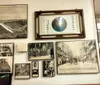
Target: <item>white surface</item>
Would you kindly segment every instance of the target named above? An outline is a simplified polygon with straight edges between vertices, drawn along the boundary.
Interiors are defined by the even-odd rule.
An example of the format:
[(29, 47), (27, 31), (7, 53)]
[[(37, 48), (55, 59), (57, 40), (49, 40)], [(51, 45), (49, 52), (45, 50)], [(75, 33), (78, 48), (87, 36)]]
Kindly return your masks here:
[[(84, 16), (85, 20), (84, 20), (86, 32), (86, 38), (84, 39), (95, 39), (97, 38), (96, 33), (96, 29), (94, 15), (93, 4), (92, 0), (0, 0), (0, 4), (28, 4), (28, 38), (26, 39), (14, 39), (4, 40), (0, 40), (0, 42), (15, 42), (15, 44), (19, 43), (19, 42), (21, 43), (26, 42), (24, 43), (32, 42), (36, 41), (34, 39), (34, 11), (45, 10), (58, 10), (75, 9), (83, 9), (84, 11)], [(42, 69), (41, 62), (39, 62), (40, 66), (39, 69), (40, 67), (40, 74), (39, 78), (36, 78), (32, 79), (32, 78), (29, 80), (14, 80), (13, 78), (12, 85), (48, 85), (46, 84), (50, 85), (54, 85), (53, 84), (55, 85), (76, 84), (94, 83), (100, 83), (100, 75), (98, 74), (93, 74), (71, 75), (57, 75), (53, 78), (43, 78), (42, 75)], [(20, 63), (28, 62), (28, 60), (27, 53), (16, 53), (16, 52), (15, 50), (14, 63), (18, 63), (22, 62)]]

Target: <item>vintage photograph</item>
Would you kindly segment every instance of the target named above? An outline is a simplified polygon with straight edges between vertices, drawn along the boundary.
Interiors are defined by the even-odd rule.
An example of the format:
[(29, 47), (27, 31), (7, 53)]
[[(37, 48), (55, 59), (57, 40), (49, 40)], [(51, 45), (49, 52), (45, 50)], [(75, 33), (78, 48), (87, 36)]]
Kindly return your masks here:
[(15, 64), (15, 79), (29, 79), (30, 77), (30, 63), (18, 63), (20, 64)]
[(53, 42), (44, 42), (40, 43), (29, 43), (28, 46), (28, 57), (30, 61), (35, 60), (43, 60), (54, 59), (54, 49)]
[(13, 43), (0, 43), (0, 57), (10, 57), (14, 56), (14, 47)]
[(84, 40), (82, 41), (71, 41), (67, 42), (67, 41), (60, 42), (56, 42), (56, 49), (57, 65), (57, 73), (60, 74), (78, 73), (97, 73), (98, 71), (98, 61), (96, 47), (96, 42), (93, 40)]
[(37, 40), (40, 39), (58, 39), (73, 38), (85, 38), (85, 32), (84, 21), (83, 17), (84, 19), (83, 11), (84, 13), (83, 9), (76, 9), (74, 10), (56, 10), (48, 11), (50, 10), (44, 11), (35, 11), (35, 37)]
[(27, 20), (28, 12), (27, 14), (28, 10), (28, 5), (24, 4), (16, 4), (12, 5), (0, 5), (0, 39), (10, 39), (23, 38), (27, 38)]
[(14, 43), (0, 43), (0, 73), (12, 73), (13, 67), (12, 69), (13, 64), (14, 54)]
[(39, 61), (33, 61), (32, 64), (32, 77), (39, 77)]
[(54, 77), (55, 75), (55, 64), (53, 60), (51, 61), (43, 61), (43, 77)]

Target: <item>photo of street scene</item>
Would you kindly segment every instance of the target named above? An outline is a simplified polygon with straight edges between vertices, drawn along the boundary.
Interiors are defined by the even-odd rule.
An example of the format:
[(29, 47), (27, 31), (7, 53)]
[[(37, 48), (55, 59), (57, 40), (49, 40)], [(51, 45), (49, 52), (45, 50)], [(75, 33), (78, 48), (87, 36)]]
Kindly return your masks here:
[(58, 74), (62, 74), (75, 73), (94, 73), (98, 72), (98, 61), (96, 49), (96, 44), (94, 40), (87, 40), (83, 41), (79, 41), (65, 42), (67, 41), (63, 42), (56, 42), (56, 49), (57, 65), (57, 70)]

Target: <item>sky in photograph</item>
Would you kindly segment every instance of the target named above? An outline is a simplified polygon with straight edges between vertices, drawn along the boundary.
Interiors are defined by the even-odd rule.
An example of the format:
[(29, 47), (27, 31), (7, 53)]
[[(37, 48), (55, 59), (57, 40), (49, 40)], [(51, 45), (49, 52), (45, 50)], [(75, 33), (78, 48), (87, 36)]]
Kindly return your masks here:
[(27, 5), (5, 5), (3, 6), (4, 5), (0, 6), (0, 20), (6, 20), (19, 19), (27, 19)]

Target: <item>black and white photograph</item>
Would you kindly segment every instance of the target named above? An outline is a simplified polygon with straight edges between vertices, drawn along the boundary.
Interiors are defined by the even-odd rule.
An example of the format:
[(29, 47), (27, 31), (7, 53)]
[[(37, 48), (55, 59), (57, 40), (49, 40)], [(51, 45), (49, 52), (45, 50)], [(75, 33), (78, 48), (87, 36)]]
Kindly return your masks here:
[(4, 74), (0, 74), (0, 85), (11, 85), (12, 81), (12, 74), (8, 73), (2, 73)]
[(98, 39), (98, 43), (100, 43), (100, 29), (97, 30), (98, 34), (97, 32)]
[(13, 43), (0, 43), (0, 57), (12, 57), (14, 54), (14, 48)]
[(23, 38), (27, 38), (27, 20), (28, 12), (27, 14), (28, 10), (28, 5), (26, 4), (16, 4), (12, 5), (0, 5), (0, 39), (14, 39)]
[(13, 67), (14, 53), (14, 43), (0, 43), (0, 73), (12, 73)]
[(54, 77), (55, 75), (55, 65), (54, 60), (50, 61), (43, 61), (43, 77)]
[(97, 73), (98, 71), (98, 60), (97, 55), (96, 44), (95, 40), (84, 40), (82, 41), (68, 41), (56, 42), (56, 49), (57, 65), (57, 73), (60, 74), (68, 74), (73, 73), (71, 74), (78, 73)]
[(44, 42), (40, 43), (29, 43), (28, 46), (28, 58), (30, 61), (37, 60), (45, 60), (54, 59), (54, 49), (53, 42)]
[(39, 61), (33, 61), (32, 64), (32, 77), (34, 78), (35, 77), (39, 77)]
[(30, 77), (30, 63), (17, 63), (19, 64), (15, 64), (15, 79), (29, 79)]
[(76, 10), (55, 10), (49, 11), (51, 10), (43, 11), (44, 10), (39, 11), (35, 11), (35, 37), (37, 40), (42, 39), (58, 39), (73, 38), (85, 38), (85, 34), (84, 19), (84, 14), (83, 16), (84, 10), (82, 9), (76, 9), (78, 10), (74, 9)]
[(10, 58), (0, 58), (0, 73), (12, 73), (12, 59)]

